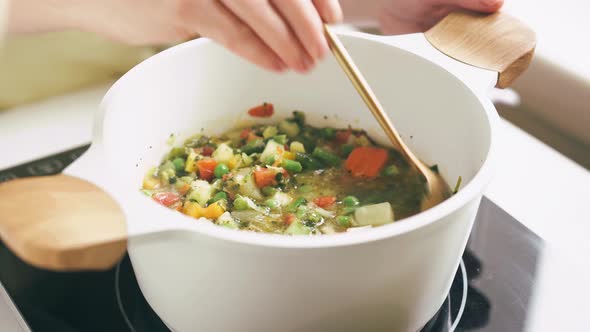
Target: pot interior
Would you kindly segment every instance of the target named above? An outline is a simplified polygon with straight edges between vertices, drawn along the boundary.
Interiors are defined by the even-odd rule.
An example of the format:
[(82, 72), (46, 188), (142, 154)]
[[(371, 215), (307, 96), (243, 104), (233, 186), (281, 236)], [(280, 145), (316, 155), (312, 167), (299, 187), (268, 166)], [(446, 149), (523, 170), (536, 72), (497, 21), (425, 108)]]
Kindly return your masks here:
[[(247, 116), (247, 109), (264, 101), (275, 104), (275, 116), (264, 122), (275, 121), (290, 115), (293, 110), (305, 111), (309, 123), (318, 126), (356, 127), (365, 129), (382, 144), (387, 142), (377, 123), (335, 60), (330, 56), (308, 75), (290, 73), (279, 75), (267, 72), (248, 63), (208, 40), (196, 40), (172, 48), (147, 60), (126, 74), (111, 90), (105, 98), (103, 105), (104, 117), (101, 131), (108, 167), (115, 169), (117, 186), (131, 195), (138, 195), (143, 176), (150, 167), (157, 165), (170, 147), (165, 143), (171, 134), (177, 135), (176, 144), (181, 144), (185, 138), (199, 132), (216, 134), (253, 119)], [(460, 175), (463, 180), (463, 186), (468, 185), (481, 168), (489, 152), (491, 140), (490, 118), (482, 103), (472, 91), (443, 68), (404, 50), (382, 43), (356, 36), (342, 35), (342, 40), (405, 141), (418, 156), (428, 164), (437, 164), (440, 172), (452, 188)], [(166, 211), (166, 217), (131, 222), (130, 228), (156, 223), (186, 222), (186, 217)], [(144, 208), (150, 209), (157, 204), (145, 199)]]

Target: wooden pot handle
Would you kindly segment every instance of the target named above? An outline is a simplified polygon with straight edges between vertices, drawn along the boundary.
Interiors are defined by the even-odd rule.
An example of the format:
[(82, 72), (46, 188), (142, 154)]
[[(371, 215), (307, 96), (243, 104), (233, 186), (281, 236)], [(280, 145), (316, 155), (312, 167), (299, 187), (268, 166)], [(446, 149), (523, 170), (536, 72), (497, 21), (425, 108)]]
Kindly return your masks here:
[(57, 271), (103, 270), (111, 268), (125, 255), (127, 247), (127, 231), (124, 214), (117, 203), (105, 192), (93, 184), (75, 177), (61, 174), (51, 176), (31, 177), (13, 180), (0, 184), (0, 237), (9, 249), (25, 262), (39, 268)]
[(506, 88), (527, 69), (532, 59), (536, 44), (535, 33), (521, 22), (505, 13), (499, 12), (491, 14), (485, 14), (462, 11), (451, 13), (425, 33), (427, 40), (436, 48), (448, 56), (462, 62), (481, 68), (498, 72), (497, 88)]

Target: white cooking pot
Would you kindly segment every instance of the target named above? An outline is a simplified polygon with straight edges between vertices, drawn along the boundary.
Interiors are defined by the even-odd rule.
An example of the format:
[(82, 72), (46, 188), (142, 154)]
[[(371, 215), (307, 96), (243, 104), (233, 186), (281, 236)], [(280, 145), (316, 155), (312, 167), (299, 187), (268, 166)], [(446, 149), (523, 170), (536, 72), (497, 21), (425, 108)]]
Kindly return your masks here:
[[(64, 172), (93, 182), (117, 200), (125, 215), (129, 239), (127, 247), (141, 290), (152, 307), (172, 331), (417, 331), (435, 314), (445, 299), (458, 266), (486, 185), (492, 176), (498, 130), (498, 115), (487, 95), (491, 88), (508, 81), (502, 75), (517, 76), (528, 63), (534, 42), (522, 54), (504, 62), (499, 70), (485, 70), (453, 59), (435, 48), (433, 44), (449, 54), (454, 54), (445, 37), (445, 25), (460, 26), (460, 35), (483, 38), (478, 52), (452, 55), (464, 61), (492, 63), (494, 59), (485, 43), (504, 38), (505, 43), (497, 43), (492, 47), (500, 51), (513, 50), (511, 37), (520, 35), (520, 29), (498, 32), (493, 24), (505, 23), (506, 16), (458, 16), (440, 24), (429, 33), (387, 37), (354, 32), (340, 32), (339, 36), (370, 84), (407, 144), (427, 164), (437, 164), (442, 175), (452, 187), (461, 175), (463, 183), (458, 193), (438, 206), (409, 218), (368, 230), (321, 236), (286, 236), (227, 229), (163, 208), (139, 192), (142, 179), (148, 168), (157, 165), (169, 147), (165, 142), (172, 133), (178, 136), (178, 142), (195, 133), (218, 134), (248, 118), (245, 110), (266, 100), (275, 104), (276, 116), (265, 122), (278, 120), (291, 115), (292, 110), (303, 110), (312, 125), (363, 128), (385, 145), (386, 137), (335, 60), (330, 57), (308, 75), (270, 73), (253, 66), (207, 39), (194, 40), (167, 50), (143, 62), (115, 83), (104, 99), (97, 117), (93, 144), (86, 154)], [(460, 24), (478, 24), (487, 21), (484, 25), (472, 29)]]

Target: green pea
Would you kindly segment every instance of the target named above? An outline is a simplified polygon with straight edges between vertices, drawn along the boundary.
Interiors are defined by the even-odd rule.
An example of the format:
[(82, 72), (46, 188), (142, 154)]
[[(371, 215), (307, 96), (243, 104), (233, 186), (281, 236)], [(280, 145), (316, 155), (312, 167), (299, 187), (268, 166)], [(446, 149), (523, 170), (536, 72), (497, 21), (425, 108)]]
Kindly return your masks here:
[(342, 201), (344, 205), (344, 206), (349, 207), (357, 206), (359, 205), (359, 201), (356, 197), (352, 196), (346, 196)]
[(224, 175), (229, 173), (229, 169), (227, 165), (223, 163), (218, 163), (214, 170), (214, 174), (216, 178), (220, 178)]
[(233, 205), (234, 209), (237, 210), (244, 210), (248, 209), (248, 204), (245, 199), (239, 196), (234, 200)]
[(332, 139), (335, 135), (335, 129), (333, 128), (327, 127), (325, 128), (321, 128), (320, 131), (320, 136), (321, 136), (326, 139)]
[(351, 217), (349, 216), (339, 216), (336, 218), (339, 225), (343, 227), (349, 227), (350, 225)]
[(221, 200), (227, 200), (227, 194), (225, 192), (221, 191), (214, 195), (214, 197), (209, 201), (212, 203)]
[(179, 158), (175, 158), (172, 162), (176, 171), (180, 171), (184, 170), (185, 166), (185, 161), (183, 158), (177, 157)]

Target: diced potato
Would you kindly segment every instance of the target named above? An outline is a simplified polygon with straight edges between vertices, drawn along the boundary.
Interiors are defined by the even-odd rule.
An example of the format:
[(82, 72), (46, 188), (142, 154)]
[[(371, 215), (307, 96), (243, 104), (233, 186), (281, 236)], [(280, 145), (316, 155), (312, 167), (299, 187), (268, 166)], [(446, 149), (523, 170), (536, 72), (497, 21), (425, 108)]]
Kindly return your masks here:
[(355, 210), (354, 218), (356, 222), (359, 226), (365, 226), (369, 225), (376, 226), (394, 222), (394, 212), (389, 202), (384, 202), (377, 204), (362, 206)]
[(301, 221), (295, 221), (285, 230), (285, 234), (296, 235), (307, 235), (311, 233), (311, 230), (300, 222)]
[(210, 219), (216, 219), (222, 215), (225, 211), (225, 209), (218, 203), (220, 202), (215, 202), (211, 204), (207, 207), (208, 208), (202, 209), (202, 217)]
[(191, 151), (187, 158), (185, 165), (185, 171), (189, 173), (192, 173), (197, 171), (197, 159), (198, 155), (196, 152), (192, 151)]
[(294, 153), (300, 152), (301, 153), (305, 153), (305, 149), (304, 145), (300, 142), (296, 141), (292, 141), (290, 145), (290, 151)]
[(242, 162), (242, 157), (239, 155), (233, 155), (228, 162), (227, 165), (230, 170), (241, 167)]
[(275, 160), (276, 160), (280, 159), (278, 157), (282, 156), (284, 149), (283, 145), (274, 141), (275, 140), (269, 140), (267, 143), (265, 148), (260, 157), (260, 160), (265, 161), (268, 157), (275, 156)]
[(279, 123), (279, 129), (283, 132), (289, 137), (293, 137), (297, 136), (300, 132), (300, 128), (298, 124), (294, 122), (284, 120)]
[(227, 164), (233, 156), (233, 150), (230, 146), (225, 143), (221, 143), (213, 153), (212, 156), (218, 163), (225, 163)]
[(142, 187), (143, 189), (152, 190), (157, 188), (160, 184), (160, 180), (150, 174), (148, 174), (144, 177)]
[(290, 151), (285, 151), (283, 154), (283, 158), (291, 160), (295, 160), (296, 158), (296, 154), (294, 152)]
[(216, 222), (218, 225), (233, 229), (235, 229), (239, 228), (239, 226), (238, 221), (237, 223), (229, 212), (224, 212), (222, 215), (217, 218)]
[(201, 216), (202, 207), (197, 203), (196, 202), (186, 201), (183, 207), (183, 213), (193, 217), (196, 218), (200, 218)]
[(263, 137), (266, 139), (274, 136), (278, 134), (278, 130), (276, 126), (269, 126), (265, 128), (263, 132)]
[(202, 206), (206, 205), (207, 201), (212, 198), (211, 197), (214, 189), (213, 186), (206, 181), (202, 180), (196, 180), (191, 183), (191, 191), (188, 197), (190, 200), (194, 200), (198, 202)]

